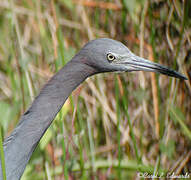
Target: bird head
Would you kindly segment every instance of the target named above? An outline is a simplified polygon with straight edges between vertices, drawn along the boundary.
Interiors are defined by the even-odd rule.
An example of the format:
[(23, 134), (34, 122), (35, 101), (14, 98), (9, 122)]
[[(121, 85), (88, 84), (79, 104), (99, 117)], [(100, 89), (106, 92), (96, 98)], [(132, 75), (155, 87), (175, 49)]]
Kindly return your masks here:
[(115, 71), (120, 72), (141, 71), (149, 71), (163, 74), (181, 79), (187, 79), (186, 77), (179, 73), (169, 68), (159, 64), (150, 61), (135, 55), (128, 49), (125, 45), (118, 41), (106, 38), (99, 38), (101, 39), (96, 39), (89, 42), (82, 48), (78, 54), (82, 57), (86, 57), (87, 58), (83, 58), (83, 64), (84, 63), (96, 69), (97, 73), (106, 72), (113, 72)]

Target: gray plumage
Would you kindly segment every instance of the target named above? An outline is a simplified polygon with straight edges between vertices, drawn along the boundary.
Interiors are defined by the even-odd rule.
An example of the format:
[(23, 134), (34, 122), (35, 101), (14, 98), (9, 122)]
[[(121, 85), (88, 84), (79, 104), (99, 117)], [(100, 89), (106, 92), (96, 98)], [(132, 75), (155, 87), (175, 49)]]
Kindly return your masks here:
[[(50, 125), (57, 114), (72, 91), (88, 77), (98, 73), (118, 71), (120, 72), (127, 71), (125, 72), (134, 71), (151, 71), (161, 73), (181, 79), (187, 79), (183, 75), (159, 64), (146, 60), (135, 55), (123, 44), (111, 39), (103, 38), (91, 41), (84, 46), (72, 60), (67, 63), (59, 72), (54, 75), (42, 89), (29, 108), (22, 116), (20, 121), (10, 136), (5, 139), (4, 144), (4, 148), (6, 171), (7, 180), (15, 180), (20, 179), (31, 156), (37, 145), (47, 129)], [(0, 168), (0, 179), (2, 179), (1, 166)]]

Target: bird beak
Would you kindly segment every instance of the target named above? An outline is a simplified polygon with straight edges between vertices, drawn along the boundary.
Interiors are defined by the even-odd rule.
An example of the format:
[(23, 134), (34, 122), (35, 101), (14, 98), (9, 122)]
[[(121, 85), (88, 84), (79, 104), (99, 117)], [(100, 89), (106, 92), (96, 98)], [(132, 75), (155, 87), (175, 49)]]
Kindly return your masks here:
[(187, 80), (187, 78), (178, 72), (175, 71), (157, 63), (155, 63), (140, 57), (135, 55), (132, 53), (130, 57), (126, 58), (123, 59), (123, 63), (126, 67), (126, 70), (129, 71), (147, 71), (159, 73), (170, 76), (178, 78), (182, 80)]

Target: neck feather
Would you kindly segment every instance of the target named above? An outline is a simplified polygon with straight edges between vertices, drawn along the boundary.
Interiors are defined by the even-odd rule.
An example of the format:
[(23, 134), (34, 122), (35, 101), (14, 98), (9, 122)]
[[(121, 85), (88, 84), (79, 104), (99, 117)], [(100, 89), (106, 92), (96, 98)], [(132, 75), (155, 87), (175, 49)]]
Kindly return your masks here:
[[(7, 180), (20, 179), (29, 160), (34, 150), (42, 137), (65, 102), (68, 97), (74, 89), (88, 77), (96, 73), (95, 70), (91, 67), (78, 61), (77, 57), (74, 57), (71, 61), (64, 66), (57, 74), (53, 76), (43, 88), (40, 93), (35, 99), (29, 109), (25, 112), (16, 128), (15, 128), (10, 136), (5, 140), (4, 145), (5, 160)], [(0, 180), (1, 178), (1, 173), (0, 174)], [(0, 171), (1, 172), (1, 166)]]

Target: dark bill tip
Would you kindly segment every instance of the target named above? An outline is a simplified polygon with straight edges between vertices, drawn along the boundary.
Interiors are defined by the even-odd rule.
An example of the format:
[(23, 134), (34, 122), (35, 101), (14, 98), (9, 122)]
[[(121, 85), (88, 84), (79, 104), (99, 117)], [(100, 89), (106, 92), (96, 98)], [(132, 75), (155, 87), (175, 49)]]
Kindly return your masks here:
[(188, 80), (187, 77), (186, 77), (180, 73), (167, 67), (161, 65), (156, 63), (153, 64), (155, 64), (155, 68), (153, 69), (157, 70), (155, 71), (161, 73), (162, 74), (177, 78), (181, 80)]
[(181, 80), (188, 80), (187, 77), (186, 77), (178, 72), (174, 71), (175, 70), (171, 70), (167, 72), (162, 72), (164, 73), (160, 72), (163, 74), (165, 74), (169, 76), (177, 78)]

